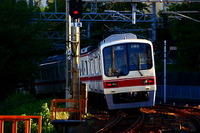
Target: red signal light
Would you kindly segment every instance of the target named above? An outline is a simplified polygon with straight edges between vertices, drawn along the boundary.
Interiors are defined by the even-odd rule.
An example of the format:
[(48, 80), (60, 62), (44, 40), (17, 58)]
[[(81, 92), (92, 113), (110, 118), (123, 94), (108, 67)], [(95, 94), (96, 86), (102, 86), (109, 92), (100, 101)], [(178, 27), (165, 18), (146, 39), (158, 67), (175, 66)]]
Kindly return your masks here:
[(79, 14), (79, 11), (75, 11), (77, 10), (73, 11), (73, 14)]
[(69, 2), (69, 14), (72, 18), (73, 19), (77, 19), (81, 18), (82, 14), (82, 0), (68, 0)]

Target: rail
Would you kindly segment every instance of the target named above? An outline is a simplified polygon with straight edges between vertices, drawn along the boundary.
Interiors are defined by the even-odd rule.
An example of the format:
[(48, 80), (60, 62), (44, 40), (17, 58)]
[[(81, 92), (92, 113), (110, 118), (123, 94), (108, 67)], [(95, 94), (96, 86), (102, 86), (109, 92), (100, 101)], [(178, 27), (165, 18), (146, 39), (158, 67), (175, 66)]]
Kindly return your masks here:
[[(68, 119), (74, 119), (74, 117), (70, 117), (75, 113), (78, 113), (79, 114), (77, 119), (81, 121), (82, 121), (82, 116), (84, 115), (85, 111), (85, 103), (84, 99), (80, 99), (79, 101), (76, 101), (72, 99), (53, 99), (51, 102), (51, 121), (63, 119), (65, 120)], [(67, 105), (65, 104), (71, 104), (69, 103), (73, 104), (77, 104), (75, 103), (79, 104), (79, 107), (75, 108), (67, 107), (63, 107)], [(59, 105), (59, 103), (66, 103), (63, 105)]]
[(17, 133), (18, 120), (19, 121), (24, 121), (25, 129), (24, 128), (25, 133), (30, 133), (31, 131), (31, 119), (38, 119), (38, 133), (41, 133), (42, 129), (42, 116), (26, 116), (10, 115), (1, 115), (0, 118), (0, 133), (4, 133), (4, 122), (7, 121), (12, 121), (12, 133)]
[(114, 127), (116, 125), (121, 121), (123, 117), (123, 113), (121, 112), (117, 112), (117, 115), (114, 117), (117, 117), (102, 128), (95, 132), (95, 133), (99, 133), (108, 132), (109, 130), (110, 129)]

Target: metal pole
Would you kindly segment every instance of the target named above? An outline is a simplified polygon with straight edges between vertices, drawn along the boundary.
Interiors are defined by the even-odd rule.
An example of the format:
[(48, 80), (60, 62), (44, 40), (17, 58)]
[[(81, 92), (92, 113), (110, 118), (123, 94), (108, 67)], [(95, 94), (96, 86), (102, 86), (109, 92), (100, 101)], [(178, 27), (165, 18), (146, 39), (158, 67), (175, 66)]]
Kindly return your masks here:
[(33, 0), (29, 0), (29, 7), (33, 7)]
[(69, 15), (69, 5), (68, 0), (66, 0), (66, 76), (65, 74), (66, 78), (66, 87), (65, 94), (65, 98), (68, 99), (70, 98), (70, 87), (69, 82), (71, 79), (71, 71), (70, 73), (71, 69), (71, 17)]
[[(80, 89), (79, 72), (79, 63), (80, 47), (80, 28), (76, 26), (76, 22), (77, 23), (81, 20), (79, 19), (73, 19), (74, 26), (73, 24), (72, 29), (72, 43), (71, 41), (72, 47), (72, 79), (71, 83), (72, 95), (72, 99), (76, 101), (79, 101), (80, 97)], [(79, 108), (79, 104), (77, 103), (72, 103), (72, 108)]]
[(164, 40), (164, 103), (166, 103), (166, 40)]
[(156, 40), (156, 18), (157, 20), (156, 13), (156, 2), (155, 2), (153, 3), (152, 4), (152, 12), (154, 15), (154, 19), (153, 17), (154, 22), (152, 24), (152, 41), (155, 42)]
[(132, 3), (132, 24), (136, 24), (136, 9), (137, 3)]
[[(54, 9), (55, 7), (55, 12), (57, 12), (57, 0), (54, 0), (54, 7), (55, 5)], [(67, 1), (68, 0), (66, 0), (66, 1)]]
[(90, 31), (91, 27), (91, 22), (87, 22), (87, 38), (90, 39), (91, 33), (90, 35), (91, 29)]

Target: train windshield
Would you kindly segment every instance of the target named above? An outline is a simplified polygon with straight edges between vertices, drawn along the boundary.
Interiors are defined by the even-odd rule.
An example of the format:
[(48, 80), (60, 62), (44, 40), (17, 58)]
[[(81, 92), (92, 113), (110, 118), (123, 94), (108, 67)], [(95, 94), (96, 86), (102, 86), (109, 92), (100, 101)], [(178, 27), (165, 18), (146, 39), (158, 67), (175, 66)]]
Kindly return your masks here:
[(152, 68), (152, 54), (151, 47), (149, 44), (141, 43), (129, 43), (127, 44), (120, 44), (107, 47), (103, 49), (104, 63), (104, 68), (106, 77), (107, 76), (117, 76), (117, 77), (126, 75), (130, 72), (128, 71), (139, 71), (139, 72), (142, 76), (142, 72), (141, 74), (140, 70), (144, 70)]

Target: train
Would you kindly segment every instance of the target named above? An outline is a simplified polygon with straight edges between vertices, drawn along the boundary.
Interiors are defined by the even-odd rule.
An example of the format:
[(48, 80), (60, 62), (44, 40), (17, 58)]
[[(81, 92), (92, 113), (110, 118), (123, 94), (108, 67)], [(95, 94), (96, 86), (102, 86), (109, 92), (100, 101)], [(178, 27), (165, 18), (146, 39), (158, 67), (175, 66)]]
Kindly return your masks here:
[[(155, 106), (156, 88), (156, 80), (155, 69), (154, 56), (153, 45), (151, 41), (144, 39), (138, 39), (136, 35), (131, 33), (124, 33), (122, 34), (114, 34), (109, 36), (100, 42), (96, 47), (92, 46), (85, 47), (80, 50), (80, 57), (79, 66), (80, 82), (87, 84), (87, 90), (89, 97), (89, 101), (95, 102), (102, 105), (104, 100), (106, 105), (109, 110), (133, 108)], [(35, 89), (37, 94), (38, 93), (57, 92), (65, 90), (66, 75), (66, 55), (57, 55), (48, 58), (39, 65), (40, 66), (39, 77), (36, 81)]]

